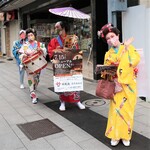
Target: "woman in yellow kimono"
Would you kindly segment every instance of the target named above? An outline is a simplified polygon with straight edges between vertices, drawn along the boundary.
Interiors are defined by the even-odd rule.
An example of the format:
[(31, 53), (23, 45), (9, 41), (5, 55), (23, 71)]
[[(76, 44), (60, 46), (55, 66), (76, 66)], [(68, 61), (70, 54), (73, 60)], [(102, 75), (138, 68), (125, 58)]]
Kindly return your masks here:
[(110, 106), (109, 110), (107, 126), (105, 134), (105, 136), (111, 139), (111, 145), (114, 146), (118, 145), (119, 141), (122, 140), (122, 143), (126, 146), (130, 146), (130, 142), (132, 135), (133, 124), (134, 112), (137, 98), (136, 79), (136, 67), (140, 60), (140, 57), (136, 50), (130, 43), (131, 43), (133, 39), (132, 38), (128, 40), (123, 44), (120, 43), (119, 38), (119, 30), (116, 28), (111, 25), (113, 24), (108, 24), (104, 26), (100, 29), (102, 30), (98, 31), (98, 35), (110, 46), (110, 48), (108, 52), (106, 52), (104, 62), (105, 65), (116, 65), (117, 67), (117, 71), (115, 75), (111, 73), (106, 71), (102, 73), (103, 75), (108, 74), (117, 82), (119, 86), (116, 88), (120, 88), (121, 90), (114, 95), (114, 100), (110, 100)]

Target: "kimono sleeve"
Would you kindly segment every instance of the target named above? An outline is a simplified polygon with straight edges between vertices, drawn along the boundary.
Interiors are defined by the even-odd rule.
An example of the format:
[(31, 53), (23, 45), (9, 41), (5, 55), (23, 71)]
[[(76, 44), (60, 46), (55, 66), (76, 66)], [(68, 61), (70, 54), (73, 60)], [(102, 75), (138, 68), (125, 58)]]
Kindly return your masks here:
[(117, 74), (118, 78), (118, 82), (124, 84), (129, 84), (133, 82), (134, 80), (132, 79), (135, 79), (135, 74), (134, 69), (138, 64), (140, 61), (140, 56), (139, 54), (132, 45), (130, 45), (127, 50), (121, 58), (121, 60), (118, 67)]
[(49, 58), (52, 58), (53, 56), (53, 50), (56, 49), (56, 39), (54, 38), (49, 42), (48, 47), (48, 52)]
[(128, 54), (129, 60), (129, 64), (130, 62), (132, 66), (135, 67), (137, 66), (140, 61), (140, 55), (134, 47), (135, 46), (130, 45), (129, 47)]

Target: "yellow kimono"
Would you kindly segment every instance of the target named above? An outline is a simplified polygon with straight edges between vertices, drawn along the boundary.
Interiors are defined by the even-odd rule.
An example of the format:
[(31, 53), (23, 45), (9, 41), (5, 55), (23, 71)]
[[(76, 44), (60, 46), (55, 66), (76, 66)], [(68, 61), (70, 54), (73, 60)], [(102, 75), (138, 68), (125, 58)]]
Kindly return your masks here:
[(134, 111), (136, 103), (137, 95), (136, 83), (136, 79), (134, 71), (135, 66), (136, 67), (140, 60), (140, 56), (133, 46), (129, 44), (128, 50), (125, 50), (125, 46), (122, 44), (117, 52), (112, 47), (105, 55), (104, 65), (110, 65), (119, 62), (118, 68), (117, 71), (118, 82), (120, 83), (122, 87), (122, 91), (115, 94), (114, 97), (114, 101), (112, 100), (110, 101), (110, 105), (108, 119), (107, 126), (105, 134), (108, 138), (112, 139), (117, 140), (121, 139), (130, 140), (132, 135), (133, 123)]

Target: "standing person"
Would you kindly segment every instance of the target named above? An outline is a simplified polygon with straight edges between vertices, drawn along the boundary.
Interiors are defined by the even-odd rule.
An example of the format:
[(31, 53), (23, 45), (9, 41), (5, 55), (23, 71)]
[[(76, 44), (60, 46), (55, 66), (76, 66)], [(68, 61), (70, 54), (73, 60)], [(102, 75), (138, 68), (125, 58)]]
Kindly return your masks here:
[(20, 53), (19, 55), (19, 51), (24, 43), (25, 43), (26, 39), (26, 31), (24, 30), (20, 30), (19, 35), (19, 37), (20, 39), (14, 42), (12, 50), (12, 52), (16, 60), (17, 65), (19, 69), (20, 83), (20, 88), (23, 89), (24, 87), (24, 75), (25, 71), (23, 67), (22, 69), (21, 63), (19, 57)]
[[(58, 37), (56, 38), (54, 38), (49, 42), (48, 47), (48, 53), (51, 60), (53, 56), (53, 52), (56, 51), (64, 51), (63, 46), (65, 39), (67, 35), (68, 30), (67, 23), (60, 21), (55, 24), (55, 30), (57, 31)], [(67, 92), (61, 93), (59, 96), (61, 105), (60, 103), (59, 111), (60, 109), (60, 111), (64, 111), (66, 110), (65, 103), (67, 102), (72, 103), (76, 103), (79, 108), (81, 109), (85, 109), (85, 107), (80, 101), (80, 92), (78, 91), (74, 92)]]
[(111, 144), (112, 146), (116, 146), (119, 142), (121, 139), (125, 146), (130, 146), (130, 142), (132, 135), (133, 126), (134, 112), (137, 98), (136, 77), (135, 67), (136, 67), (140, 60), (140, 57), (138, 53), (134, 47), (130, 44), (132, 42), (132, 38), (128, 40), (124, 43), (120, 43), (119, 38), (119, 30), (111, 24), (107, 24), (99, 31), (98, 32), (98, 36), (100, 36), (110, 47), (110, 49), (106, 52), (104, 61), (104, 65), (116, 65), (117, 67), (117, 71), (115, 75), (107, 71), (102, 72), (102, 76), (105, 76), (107, 73), (112, 79), (116, 80), (120, 84), (119, 87), (121, 86), (122, 90), (114, 95), (114, 99), (110, 101), (110, 105), (109, 110), (107, 126), (105, 134), (105, 136), (111, 139)]
[[(36, 41), (35, 39), (36, 37), (36, 31), (34, 29), (30, 28), (26, 30), (27, 40), (29, 40), (25, 43), (23, 45), (19, 52), (21, 53), (20, 57), (22, 64), (23, 62), (23, 60), (28, 57), (28, 58), (32, 56), (33, 55), (38, 51), (42, 51), (44, 56), (46, 56), (46, 49), (44, 44)], [(39, 101), (37, 101), (36, 89), (38, 85), (40, 76), (40, 71), (36, 73), (30, 74), (27, 69), (26, 71), (28, 80), (29, 89), (30, 93), (31, 100), (32, 98), (32, 103), (35, 104)]]

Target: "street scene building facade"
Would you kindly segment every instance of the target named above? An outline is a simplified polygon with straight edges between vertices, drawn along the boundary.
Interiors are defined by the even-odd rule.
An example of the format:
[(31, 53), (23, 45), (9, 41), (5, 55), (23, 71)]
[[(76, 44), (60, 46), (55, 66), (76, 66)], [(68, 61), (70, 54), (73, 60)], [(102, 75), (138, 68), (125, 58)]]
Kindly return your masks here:
[[(150, 146), (150, 120), (148, 119), (150, 115), (150, 71), (149, 67), (150, 61), (150, 0), (0, 0), (0, 75), (0, 150), (114, 150), (120, 150), (124, 149), (133, 150), (149, 150)], [(60, 13), (61, 10), (65, 10), (65, 14)]]
[[(13, 57), (11, 49), (13, 45), (13, 41), (18, 40), (18, 33), (20, 29), (26, 29), (30, 27), (35, 28), (37, 32), (37, 39), (42, 42), (47, 46), (48, 42), (54, 37), (56, 36), (54, 32), (54, 25), (57, 21), (64, 20), (68, 22), (70, 29), (70, 34), (76, 34), (79, 38), (79, 43), (80, 47), (83, 51), (83, 74), (85, 79), (96, 80), (100, 78), (95, 73), (95, 68), (96, 64), (102, 64), (104, 60), (104, 56), (106, 51), (108, 50), (108, 46), (101, 39), (99, 40), (97, 36), (97, 32), (102, 26), (108, 22), (113, 23), (121, 32), (120, 37), (123, 41), (131, 36), (135, 38), (134, 44), (137, 49), (143, 49), (146, 63), (150, 63), (149, 61), (150, 53), (147, 51), (150, 47), (148, 40), (150, 40), (150, 29), (148, 29), (150, 22), (150, 4), (149, 0), (100, 0), (80, 0), (80, 4), (78, 0), (58, 0), (54, 1), (46, 0), (43, 1), (39, 0), (1, 0), (0, 5), (0, 30), (1, 28), (0, 37), (0, 49), (1, 55), (11, 58)], [(76, 19), (58, 16), (51, 13), (49, 11), (50, 8), (66, 7), (71, 6), (89, 15), (90, 15), (90, 19)], [(146, 68), (147, 72), (147, 78), (150, 79), (150, 69)], [(148, 84), (147, 88), (150, 89), (150, 80), (148, 80)]]

